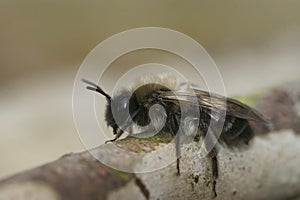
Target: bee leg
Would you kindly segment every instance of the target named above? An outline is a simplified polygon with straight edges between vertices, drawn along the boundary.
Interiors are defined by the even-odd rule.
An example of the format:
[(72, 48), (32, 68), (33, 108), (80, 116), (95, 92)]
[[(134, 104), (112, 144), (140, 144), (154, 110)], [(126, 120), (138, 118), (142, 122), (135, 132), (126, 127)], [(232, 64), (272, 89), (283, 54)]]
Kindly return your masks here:
[(180, 175), (180, 159), (181, 155), (180, 146), (180, 140), (179, 135), (175, 137), (176, 152), (176, 156), (177, 160), (176, 158), (177, 175)]
[(215, 146), (211, 152), (213, 152), (212, 154), (210, 153), (209, 155), (211, 159), (212, 165), (212, 180), (213, 185), (212, 188), (213, 186), (212, 190), (213, 188), (214, 197), (218, 196), (217, 195), (216, 190), (216, 180), (218, 177), (218, 161), (216, 155), (217, 154), (216, 151)]
[(107, 143), (116, 141), (123, 133), (124, 131), (121, 129), (120, 128), (117, 132), (117, 129), (114, 129), (114, 134), (116, 135), (114, 139), (105, 141), (105, 144), (107, 144)]
[(172, 134), (175, 135), (175, 141), (176, 155), (176, 160), (177, 174), (180, 175), (180, 158), (181, 154), (180, 147), (180, 134), (176, 135), (178, 133), (178, 129), (179, 129), (177, 120), (175, 115), (173, 114), (172, 113), (170, 121), (171, 123)]
[(212, 189), (215, 197), (217, 196), (216, 189), (216, 180), (218, 177), (218, 165), (217, 154), (217, 150), (215, 146), (214, 139), (215, 139), (213, 134), (209, 133), (206, 136), (205, 144), (208, 151), (210, 149), (212, 145), (214, 145), (208, 154), (209, 159), (210, 157), (212, 168)]

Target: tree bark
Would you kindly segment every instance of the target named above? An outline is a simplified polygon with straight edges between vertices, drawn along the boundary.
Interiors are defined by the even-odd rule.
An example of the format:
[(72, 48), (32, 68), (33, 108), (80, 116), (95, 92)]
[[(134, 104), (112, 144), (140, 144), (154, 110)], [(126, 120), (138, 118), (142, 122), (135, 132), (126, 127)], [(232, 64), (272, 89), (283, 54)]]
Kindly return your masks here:
[[(66, 154), (57, 160), (34, 169), (17, 174), (4, 180), (0, 181), (0, 199), (47, 199), (51, 200), (80, 199), (212, 199), (214, 195), (212, 191), (212, 180), (210, 163), (208, 159), (199, 157), (199, 144), (195, 142), (181, 146), (182, 154), (180, 161), (181, 176), (176, 175), (176, 162), (161, 169), (151, 172), (151, 168), (169, 157), (165, 155), (175, 156), (175, 146), (166, 135), (145, 139), (130, 137), (119, 141), (115, 144), (106, 144), (86, 152)], [(295, 199), (300, 197), (300, 140), (299, 136), (300, 130), (300, 93), (297, 82), (244, 98), (249, 103), (256, 106), (260, 111), (274, 122), (272, 131), (268, 131), (259, 124), (251, 123), (256, 135), (247, 147), (239, 148), (234, 148), (219, 146), (218, 160), (219, 166), (219, 176), (217, 180), (216, 189), (218, 195), (215, 199)], [(126, 168), (134, 171), (150, 171), (143, 173), (136, 173), (124, 172), (111, 168), (112, 165)], [(127, 151), (136, 152), (135, 156), (129, 156)], [(100, 163), (96, 158), (100, 158), (105, 164)]]

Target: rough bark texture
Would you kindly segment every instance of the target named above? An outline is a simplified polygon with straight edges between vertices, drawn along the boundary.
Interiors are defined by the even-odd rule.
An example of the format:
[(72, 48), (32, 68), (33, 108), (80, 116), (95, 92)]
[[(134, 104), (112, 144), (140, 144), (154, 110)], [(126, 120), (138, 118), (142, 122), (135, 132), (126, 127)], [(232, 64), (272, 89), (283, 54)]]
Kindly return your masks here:
[[(58, 199), (184, 199), (213, 199), (211, 176), (211, 169), (209, 161), (205, 158), (199, 158), (199, 144), (195, 142), (188, 145), (182, 145), (181, 170), (181, 175), (177, 177), (175, 163), (153, 172), (137, 173), (122, 172), (111, 168), (98, 161), (95, 157), (100, 158), (106, 164), (123, 167), (132, 171), (146, 171), (169, 157), (175, 156), (174, 144), (168, 142), (172, 139), (165, 135), (144, 139), (130, 137), (117, 142), (118, 149), (112, 144), (103, 145), (91, 151), (73, 154), (67, 154), (55, 161), (34, 169), (16, 175), (4, 180), (0, 181), (0, 199), (47, 199), (51, 200)], [(250, 98), (244, 98), (247, 100), (251, 99), (252, 106), (254, 105), (274, 122), (272, 131), (267, 133), (266, 129), (258, 124), (251, 124), (257, 135), (246, 148), (231, 148), (219, 146), (219, 176), (216, 187), (218, 195), (216, 199), (295, 199), (300, 197), (300, 136), (300, 94), (297, 84), (290, 84)], [(136, 152), (135, 156), (129, 156), (124, 150)]]

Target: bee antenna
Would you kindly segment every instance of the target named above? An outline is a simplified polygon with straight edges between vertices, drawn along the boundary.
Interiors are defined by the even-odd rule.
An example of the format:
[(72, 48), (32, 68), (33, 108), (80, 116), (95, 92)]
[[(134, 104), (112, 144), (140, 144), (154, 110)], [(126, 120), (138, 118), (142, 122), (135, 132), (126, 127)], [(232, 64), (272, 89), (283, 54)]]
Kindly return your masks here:
[(86, 89), (97, 92), (101, 94), (107, 98), (109, 100), (111, 100), (111, 97), (106, 93), (97, 85), (85, 79), (82, 79), (83, 82), (92, 86), (87, 86)]

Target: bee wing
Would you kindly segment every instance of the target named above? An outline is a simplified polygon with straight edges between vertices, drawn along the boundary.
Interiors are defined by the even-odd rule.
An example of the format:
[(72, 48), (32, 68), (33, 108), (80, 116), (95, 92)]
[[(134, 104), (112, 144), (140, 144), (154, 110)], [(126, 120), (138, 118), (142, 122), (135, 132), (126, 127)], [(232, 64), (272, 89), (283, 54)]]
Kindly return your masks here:
[(168, 91), (162, 91), (159, 96), (162, 101), (177, 103), (182, 103), (197, 106), (208, 109), (211, 113), (208, 113), (212, 118), (217, 119), (224, 115), (224, 114), (247, 120), (260, 121), (266, 123), (270, 122), (261, 114), (256, 110), (236, 100), (231, 98), (227, 98), (221, 95), (215, 94), (200, 90), (194, 89), (192, 92), (184, 92), (178, 91), (174, 92)]

